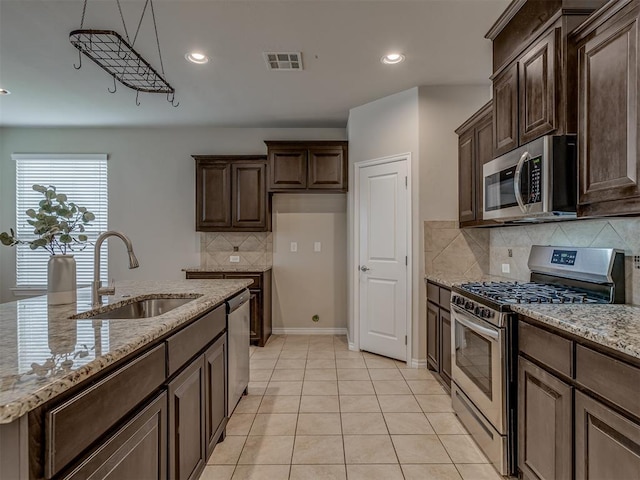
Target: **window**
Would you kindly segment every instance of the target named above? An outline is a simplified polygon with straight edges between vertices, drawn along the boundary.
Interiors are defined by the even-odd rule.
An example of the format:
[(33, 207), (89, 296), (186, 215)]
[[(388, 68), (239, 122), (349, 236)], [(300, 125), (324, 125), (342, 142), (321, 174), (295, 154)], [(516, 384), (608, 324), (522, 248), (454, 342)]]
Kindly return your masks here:
[[(42, 195), (32, 190), (32, 185), (39, 184), (46, 186), (54, 185), (59, 192), (66, 194), (70, 201), (86, 208), (95, 214), (96, 219), (87, 226), (85, 234), (89, 237), (89, 242), (94, 242), (99, 234), (107, 230), (108, 210), (107, 181), (107, 155), (101, 154), (13, 154), (12, 157), (16, 162), (16, 233), (18, 238), (25, 240), (35, 239), (32, 226), (27, 223), (26, 210), (30, 208), (36, 209)], [(17, 289), (46, 288), (47, 280), (47, 264), (50, 254), (44, 249), (31, 250), (28, 245), (16, 245), (16, 285)], [(93, 279), (93, 247), (89, 244), (84, 250), (72, 252), (76, 261), (78, 286), (88, 286)], [(104, 282), (107, 278), (107, 241), (102, 246), (101, 278)]]

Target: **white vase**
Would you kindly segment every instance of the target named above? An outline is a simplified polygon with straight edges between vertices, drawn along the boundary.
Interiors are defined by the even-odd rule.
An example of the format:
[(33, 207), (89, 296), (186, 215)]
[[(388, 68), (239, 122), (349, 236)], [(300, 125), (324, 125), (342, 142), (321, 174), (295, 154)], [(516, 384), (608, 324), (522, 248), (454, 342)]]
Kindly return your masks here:
[(75, 303), (77, 299), (76, 270), (76, 262), (72, 255), (52, 255), (48, 262), (48, 276), (47, 293), (49, 305), (59, 305)]

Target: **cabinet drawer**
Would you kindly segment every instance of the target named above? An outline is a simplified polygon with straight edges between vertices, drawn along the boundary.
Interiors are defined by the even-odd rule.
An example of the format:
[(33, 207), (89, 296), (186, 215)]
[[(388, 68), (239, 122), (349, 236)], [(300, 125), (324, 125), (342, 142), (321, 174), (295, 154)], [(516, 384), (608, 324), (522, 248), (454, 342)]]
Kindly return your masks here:
[(436, 304), (440, 303), (439, 302), (439, 287), (436, 285), (432, 283), (428, 282), (427, 285), (427, 299)]
[(225, 274), (224, 279), (245, 279), (252, 280), (253, 283), (246, 287), (250, 289), (262, 289), (262, 274), (250, 273), (234, 273), (232, 274)]
[(46, 451), (45, 476), (49, 479), (118, 422), (162, 384), (165, 379), (165, 345), (159, 345), (87, 389), (82, 393), (50, 411), (46, 414), (45, 423)]
[(167, 340), (167, 361), (168, 375), (170, 376), (183, 366), (190, 359), (207, 345), (219, 334), (225, 330), (226, 326), (226, 306), (222, 305), (211, 312), (205, 315)]
[(205, 272), (186, 272), (186, 279), (223, 279), (224, 277), (225, 276), (221, 273)]
[(569, 340), (526, 323), (521, 321), (519, 323), (519, 350), (530, 357), (535, 359), (554, 370), (568, 377), (572, 377), (572, 342)]
[(448, 289), (440, 287), (439, 290), (439, 305), (446, 310), (450, 310), (451, 291)]
[(94, 479), (116, 480), (126, 478), (165, 480), (167, 475), (166, 454), (167, 438), (166, 434), (167, 394), (164, 392), (158, 396), (100, 447), (62, 479), (66, 480), (77, 480), (89, 478)]
[(576, 379), (578, 383), (618, 405), (640, 418), (640, 403), (638, 399), (638, 385), (640, 385), (640, 369), (634, 367), (605, 355), (596, 352), (579, 344), (576, 349)]

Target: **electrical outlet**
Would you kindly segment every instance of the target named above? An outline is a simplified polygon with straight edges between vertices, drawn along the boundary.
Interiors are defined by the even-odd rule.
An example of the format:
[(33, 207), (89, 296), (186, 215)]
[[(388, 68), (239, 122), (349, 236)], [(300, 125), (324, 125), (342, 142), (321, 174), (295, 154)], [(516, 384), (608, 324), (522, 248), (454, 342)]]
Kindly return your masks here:
[(636, 269), (640, 269), (640, 256), (638, 255), (634, 255), (633, 258), (633, 267)]
[(290, 251), (293, 252), (297, 252), (298, 248), (298, 246), (297, 242), (291, 242), (290, 245)]
[(503, 263), (502, 266), (502, 273), (510, 273), (510, 264), (508, 263)]
[(232, 263), (239, 263), (240, 261), (240, 256), (235, 255), (231, 255), (229, 258), (229, 261)]
[(508, 251), (508, 257), (511, 258), (513, 257), (513, 252), (511, 248), (509, 248)]
[(314, 252), (321, 252), (321, 242), (314, 242)]

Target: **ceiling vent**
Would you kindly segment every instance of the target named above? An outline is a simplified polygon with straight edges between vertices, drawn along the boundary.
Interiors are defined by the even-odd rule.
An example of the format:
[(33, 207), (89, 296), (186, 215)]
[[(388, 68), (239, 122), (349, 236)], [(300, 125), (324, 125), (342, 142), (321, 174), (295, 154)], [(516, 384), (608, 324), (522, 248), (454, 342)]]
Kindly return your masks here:
[(264, 52), (263, 55), (266, 63), (269, 70), (303, 70), (301, 52)]

